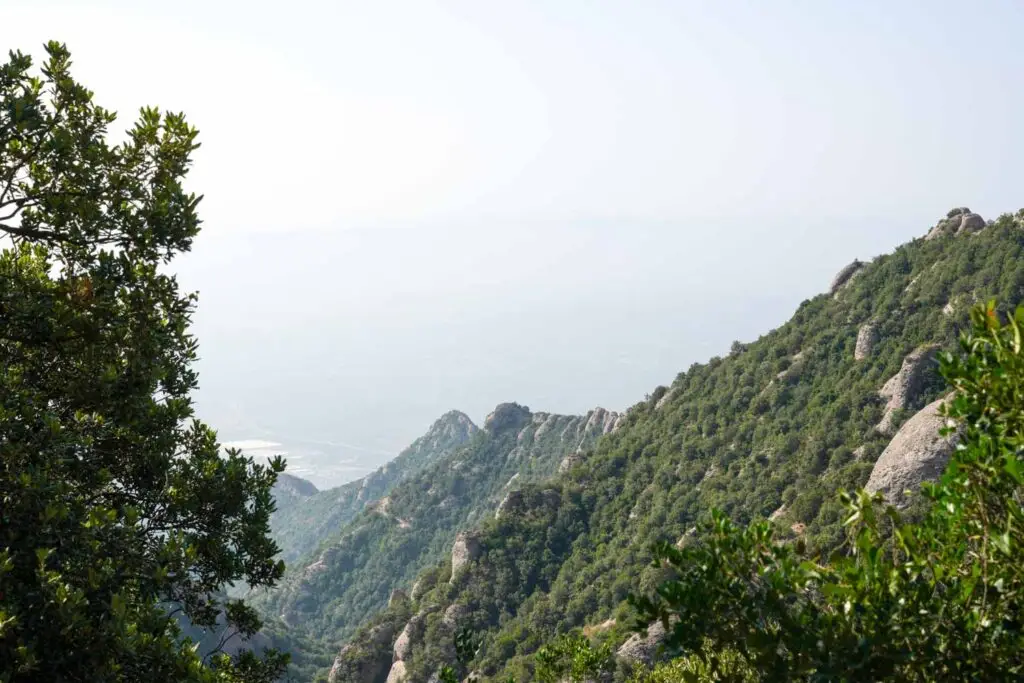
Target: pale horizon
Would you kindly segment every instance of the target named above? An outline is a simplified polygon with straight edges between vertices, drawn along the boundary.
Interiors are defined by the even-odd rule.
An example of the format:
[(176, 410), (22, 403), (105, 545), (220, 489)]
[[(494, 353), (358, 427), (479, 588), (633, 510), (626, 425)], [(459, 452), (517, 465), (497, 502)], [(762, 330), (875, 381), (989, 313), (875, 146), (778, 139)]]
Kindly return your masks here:
[(0, 0), (2, 45), (39, 55), (49, 38), (69, 45), (77, 78), (128, 125), (142, 104), (183, 111), (201, 133), (190, 185), (201, 194), (204, 228), (191, 253), (174, 264), (184, 287), (201, 293), (194, 330), (200, 342), (198, 410), (226, 442), (278, 443), (298, 473), (325, 487), (360, 476), (399, 452), (447, 410), (460, 409), (479, 424), (494, 405), (512, 400), (544, 412), (581, 413), (596, 406), (622, 411), (690, 365), (727, 352), (732, 340), (748, 341), (784, 323), (802, 301), (825, 291), (834, 272), (857, 257), (865, 261), (923, 234), (953, 206), (968, 206), (989, 220), (1023, 206), (1017, 160), (1024, 156), (1024, 94), (1016, 87), (1024, 56), (1015, 46), (1024, 27), (1024, 8), (1013, 2), (985, 2), (986, 12), (955, 2), (858, 3), (538, 2), (197, 2)]

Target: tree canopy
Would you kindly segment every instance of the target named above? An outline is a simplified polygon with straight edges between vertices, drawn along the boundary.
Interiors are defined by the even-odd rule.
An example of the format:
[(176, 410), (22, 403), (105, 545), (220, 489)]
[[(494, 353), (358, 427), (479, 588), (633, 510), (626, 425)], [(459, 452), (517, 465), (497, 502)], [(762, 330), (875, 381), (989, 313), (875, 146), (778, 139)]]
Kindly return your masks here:
[(259, 628), (255, 614), (240, 602), (222, 599), (224, 585), (240, 579), (254, 586), (273, 584), (284, 571), (268, 533), (272, 485), (285, 464), (279, 458), (264, 467), (234, 451), (222, 454), (214, 432), (195, 418), (190, 393), (196, 386), (196, 341), (189, 331), (196, 295), (182, 293), (164, 265), (189, 248), (200, 229), (199, 197), (183, 188), (198, 134), (182, 115), (145, 107), (120, 143), (110, 141), (115, 114), (94, 104), (92, 93), (72, 78), (67, 47), (52, 41), (38, 76), (28, 55), (12, 51), (0, 74), (0, 356), (0, 681), (258, 681), (275, 679), (287, 658), (275, 653), (200, 656), (180, 633), (177, 616), (205, 628), (226, 617), (243, 636)]

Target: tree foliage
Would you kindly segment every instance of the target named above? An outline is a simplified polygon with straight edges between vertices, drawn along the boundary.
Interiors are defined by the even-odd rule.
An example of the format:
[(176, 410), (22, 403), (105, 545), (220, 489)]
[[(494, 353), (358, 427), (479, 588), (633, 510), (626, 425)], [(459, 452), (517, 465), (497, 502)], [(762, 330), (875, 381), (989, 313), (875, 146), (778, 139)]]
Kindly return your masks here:
[(268, 681), (280, 671), (284, 658), (273, 653), (261, 660), (251, 653), (198, 655), (179, 635), (177, 615), (200, 627), (213, 627), (220, 615), (246, 636), (257, 631), (259, 620), (243, 603), (216, 597), (227, 583), (241, 578), (253, 586), (273, 584), (284, 571), (268, 533), (272, 485), (284, 462), (261, 466), (233, 451), (222, 457), (214, 431), (195, 419), (189, 393), (196, 387), (196, 340), (188, 333), (196, 296), (182, 293), (163, 265), (191, 246), (201, 224), (196, 211), (200, 198), (181, 187), (197, 145), (195, 132), (182, 115), (145, 108), (118, 145), (107, 139), (116, 115), (94, 104), (92, 93), (72, 79), (69, 52), (63, 45), (50, 42), (40, 76), (33, 75), (31, 58), (15, 51), (0, 69), (0, 230), (5, 246), (0, 258), (0, 681)]
[(1024, 358), (1022, 351), (1023, 306), (1004, 322), (992, 303), (972, 310), (972, 328), (961, 337), (961, 354), (944, 353), (940, 370), (957, 392), (944, 413), (961, 426), (962, 435), (950, 466), (941, 481), (923, 487), (930, 506), (923, 519), (907, 524), (896, 510), (863, 491), (843, 495), (849, 542), (827, 562), (805, 557), (798, 545), (778, 542), (768, 522), (739, 527), (719, 511), (712, 516), (704, 541), (682, 549), (660, 543), (654, 561), (669, 563), (679, 575), (660, 586), (653, 597), (633, 600), (647, 619), (676, 620), (667, 645), (683, 652), (707, 652), (707, 639), (715, 649), (737, 651), (766, 681), (894, 680), (919, 681), (1018, 680), (1024, 673), (1024, 635), (1021, 610), (1024, 597)]

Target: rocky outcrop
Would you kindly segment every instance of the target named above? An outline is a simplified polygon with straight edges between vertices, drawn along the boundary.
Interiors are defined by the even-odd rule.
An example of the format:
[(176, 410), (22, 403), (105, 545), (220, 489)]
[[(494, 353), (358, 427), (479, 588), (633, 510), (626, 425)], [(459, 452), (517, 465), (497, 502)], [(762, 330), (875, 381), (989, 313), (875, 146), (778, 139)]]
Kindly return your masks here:
[(881, 434), (892, 435), (895, 430), (896, 411), (904, 409), (918, 396), (929, 378), (929, 374), (934, 371), (935, 357), (938, 350), (938, 345), (925, 345), (917, 349), (905, 358), (899, 372), (887, 381), (879, 392), (880, 397), (887, 399), (884, 416), (875, 429)]
[(557, 507), (561, 499), (559, 492), (553, 489), (546, 489), (539, 491), (526, 489), (510, 491), (502, 500), (495, 513), (495, 517), (499, 519), (506, 516), (513, 517), (523, 515), (531, 510), (542, 509), (553, 509)]
[(394, 636), (395, 626), (385, 623), (372, 628), (358, 645), (351, 643), (344, 646), (336, 657), (328, 678), (328, 683), (375, 683), (383, 678), (391, 665), (391, 650), (388, 646)]
[(656, 621), (648, 626), (646, 637), (640, 633), (633, 634), (617, 651), (617, 657), (629, 663), (636, 663), (650, 666), (653, 662), (659, 648), (666, 639), (667, 633), (665, 628), (661, 621)]
[(943, 438), (938, 431), (946, 425), (946, 420), (939, 412), (940, 406), (951, 397), (947, 396), (928, 405), (908, 420), (893, 438), (876, 462), (865, 488), (870, 492), (881, 492), (888, 501), (895, 504), (905, 503), (904, 490), (916, 491), (924, 481), (937, 479), (943, 472), (954, 450), (958, 437), (956, 433)]
[(408, 659), (412, 649), (413, 643), (421, 640), (425, 626), (425, 622), (427, 615), (431, 610), (423, 610), (414, 616), (406, 623), (395, 642), (393, 648), (393, 657), (394, 661), (404, 661)]
[(861, 261), (855, 260), (846, 266), (837, 273), (830, 284), (829, 289), (829, 294), (835, 295), (857, 275), (859, 274), (864, 265)]
[(454, 629), (468, 617), (470, 611), (467, 605), (459, 603), (455, 603), (446, 608), (442, 617), (442, 624), (449, 629)]
[(928, 232), (925, 239), (932, 240), (943, 236), (969, 234), (983, 230), (988, 223), (979, 215), (970, 211), (967, 207), (954, 208)]
[(860, 361), (869, 357), (872, 353), (879, 339), (878, 327), (876, 323), (870, 322), (861, 326), (858, 331), (854, 355), (855, 361)]
[(583, 453), (575, 452), (566, 456), (560, 463), (558, 469), (559, 473), (564, 473), (570, 470), (577, 465), (583, 462), (584, 458)]
[(516, 429), (531, 421), (531, 414), (528, 408), (515, 403), (501, 403), (485, 418), (484, 429), (493, 434), (503, 431)]
[(461, 532), (457, 535), (452, 549), (451, 556), (452, 570), (450, 582), (454, 583), (457, 573), (468, 563), (478, 558), (482, 552), (482, 547), (479, 537), (472, 533), (468, 532)]
[(525, 500), (522, 490), (515, 490), (508, 493), (503, 499), (495, 511), (495, 518), (498, 519), (506, 515), (521, 512), (525, 506)]
[(407, 669), (405, 663), (402, 661), (397, 661), (393, 663), (385, 683), (401, 683), (407, 679)]
[(781, 504), (776, 510), (772, 512), (768, 519), (771, 521), (776, 521), (783, 517), (787, 511), (787, 507), (785, 504)]
[(388, 607), (393, 607), (409, 601), (409, 597), (406, 592), (400, 589), (394, 589), (389, 597)]

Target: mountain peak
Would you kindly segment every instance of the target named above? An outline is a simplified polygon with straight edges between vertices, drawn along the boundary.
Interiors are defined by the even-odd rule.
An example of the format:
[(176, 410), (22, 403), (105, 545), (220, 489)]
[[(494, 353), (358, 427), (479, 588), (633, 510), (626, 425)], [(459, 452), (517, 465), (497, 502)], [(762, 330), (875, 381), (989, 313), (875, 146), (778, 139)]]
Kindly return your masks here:
[(974, 233), (986, 228), (987, 222), (978, 214), (974, 213), (967, 207), (960, 207), (952, 209), (930, 230), (924, 239), (931, 240), (946, 235), (957, 235)]
[(485, 418), (484, 429), (493, 434), (502, 431), (519, 427), (530, 419), (532, 415), (528, 407), (520, 405), (516, 403), (501, 403)]
[(283, 472), (278, 474), (275, 488), (289, 491), (297, 496), (304, 497), (310, 496), (318, 493), (317, 487), (311, 482), (302, 478)]

